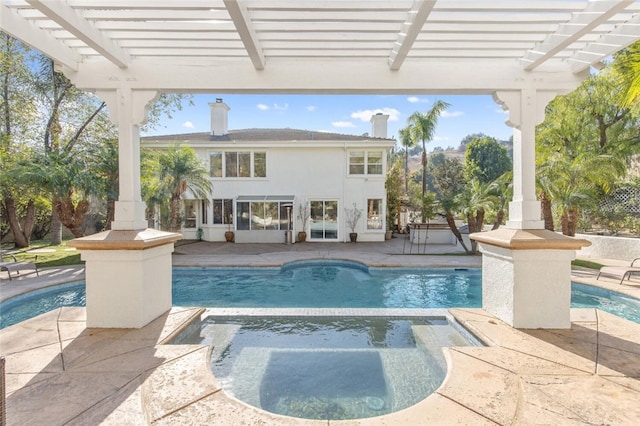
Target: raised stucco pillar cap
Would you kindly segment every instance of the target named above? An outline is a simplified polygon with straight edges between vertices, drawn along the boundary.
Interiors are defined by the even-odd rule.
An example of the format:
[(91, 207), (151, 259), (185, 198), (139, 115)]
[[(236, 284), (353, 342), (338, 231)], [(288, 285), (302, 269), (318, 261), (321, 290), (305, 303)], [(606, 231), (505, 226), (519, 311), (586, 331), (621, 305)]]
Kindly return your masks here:
[(583, 247), (591, 246), (591, 242), (585, 239), (570, 237), (544, 229), (534, 229), (530, 230), (524, 229), (499, 228), (499, 229), (486, 232), (474, 233), (468, 237), (480, 243), (504, 248), (514, 250), (539, 250), (543, 249), (564, 250), (577, 250)]
[(177, 233), (172, 233), (149, 228), (142, 230), (110, 230), (79, 238), (69, 241), (67, 244), (80, 250), (142, 250), (171, 243), (182, 239), (182, 235)]

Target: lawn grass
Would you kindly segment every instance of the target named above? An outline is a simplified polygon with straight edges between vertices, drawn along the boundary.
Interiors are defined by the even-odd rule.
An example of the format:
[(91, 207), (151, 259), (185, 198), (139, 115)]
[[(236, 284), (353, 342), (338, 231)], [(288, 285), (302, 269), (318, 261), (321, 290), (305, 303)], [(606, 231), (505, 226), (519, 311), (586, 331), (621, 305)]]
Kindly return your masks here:
[[(74, 265), (81, 265), (85, 263), (80, 258), (80, 253), (71, 247), (67, 246), (64, 240), (61, 245), (52, 246), (48, 240), (36, 240), (31, 242), (31, 245), (27, 248), (14, 249), (12, 244), (8, 245), (2, 245), (2, 249), (15, 257), (17, 261), (35, 263), (39, 267), (48, 267)], [(48, 253), (29, 253), (30, 250), (43, 249), (54, 250), (54, 252)], [(6, 256), (5, 261), (11, 260), (9, 256)]]
[(592, 269), (598, 270), (605, 265), (603, 265), (599, 263), (585, 260), (577, 259), (573, 261), (572, 262), (572, 267), (578, 267)]

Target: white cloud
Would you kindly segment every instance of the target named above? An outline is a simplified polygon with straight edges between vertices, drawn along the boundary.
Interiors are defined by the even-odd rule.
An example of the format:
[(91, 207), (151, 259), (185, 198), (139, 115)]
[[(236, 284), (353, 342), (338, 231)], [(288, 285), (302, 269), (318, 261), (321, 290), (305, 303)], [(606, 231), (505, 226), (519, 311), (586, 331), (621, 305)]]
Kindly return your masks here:
[(185, 121), (182, 125), (182, 127), (186, 128), (193, 129), (195, 128), (194, 124), (190, 121)]
[(355, 118), (359, 119), (364, 122), (370, 122), (371, 116), (380, 113), (387, 115), (389, 115), (389, 121), (399, 121), (400, 111), (393, 108), (383, 108), (381, 109), (379, 108), (374, 110), (361, 110), (351, 113), (351, 118)]
[(334, 127), (341, 128), (351, 128), (356, 127), (352, 122), (346, 121), (335, 121), (337, 122), (332, 122), (332, 126)]
[(310, 112), (315, 112), (317, 109), (317, 107), (312, 105), (306, 107), (306, 110)]
[(460, 116), (464, 115), (464, 112), (460, 111), (448, 111), (446, 110), (442, 112), (441, 116), (444, 118), (460, 117)]
[(274, 104), (273, 107), (276, 110), (284, 111), (288, 109), (288, 104), (278, 105), (280, 104)]
[(269, 106), (268, 106), (264, 104), (259, 104), (255, 107), (260, 110), (265, 111), (269, 109)]
[(507, 110), (501, 109), (503, 108), (499, 108), (495, 110), (497, 113), (507, 115), (509, 114), (509, 111)]
[(448, 141), (449, 139), (450, 138), (446, 137), (435, 136), (433, 140), (436, 141)]
[(415, 96), (411, 96), (407, 98), (407, 101), (411, 103), (427, 103), (430, 101), (426, 98), (422, 98)]

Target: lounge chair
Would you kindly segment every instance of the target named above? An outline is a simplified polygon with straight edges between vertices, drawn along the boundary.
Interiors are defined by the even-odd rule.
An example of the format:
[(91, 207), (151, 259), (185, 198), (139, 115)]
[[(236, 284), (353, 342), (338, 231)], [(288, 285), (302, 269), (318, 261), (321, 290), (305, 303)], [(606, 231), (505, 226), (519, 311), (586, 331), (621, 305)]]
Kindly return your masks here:
[(21, 271), (26, 270), (35, 270), (37, 276), (39, 276), (39, 272), (35, 263), (23, 262), (18, 262), (14, 255), (8, 255), (13, 258), (13, 262), (0, 262), (0, 271), (7, 271), (10, 280), (12, 280), (11, 272), (13, 272), (17, 275), (19, 275)]
[[(633, 273), (640, 273), (640, 258), (636, 258), (631, 262), (629, 266), (605, 266), (601, 268), (598, 274), (597, 278), (598, 280), (601, 274), (616, 276), (616, 277), (620, 276), (621, 278), (620, 284), (622, 284), (626, 277), (629, 281)], [(633, 266), (637, 260), (638, 262), (638, 266)]]

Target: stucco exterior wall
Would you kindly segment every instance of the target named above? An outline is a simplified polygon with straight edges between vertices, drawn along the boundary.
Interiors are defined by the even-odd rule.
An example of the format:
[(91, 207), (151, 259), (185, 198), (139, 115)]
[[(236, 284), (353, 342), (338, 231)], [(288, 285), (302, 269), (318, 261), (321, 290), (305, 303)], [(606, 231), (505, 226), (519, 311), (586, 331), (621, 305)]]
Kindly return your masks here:
[[(358, 241), (383, 241), (386, 224), (386, 191), (384, 186), (386, 166), (386, 153), (383, 157), (383, 175), (348, 175), (348, 150), (373, 150), (386, 152), (387, 148), (380, 145), (355, 144), (350, 146), (345, 145), (317, 146), (305, 145), (297, 147), (293, 142), (282, 146), (269, 146), (265, 144), (239, 145), (234, 148), (240, 151), (266, 151), (267, 178), (212, 178), (213, 188), (212, 199), (234, 199), (239, 196), (261, 196), (270, 195), (295, 197), (294, 206), (292, 213), (294, 243), (298, 232), (302, 230), (302, 224), (297, 216), (299, 204), (311, 200), (336, 200), (338, 204), (338, 216), (339, 224), (337, 241), (348, 241), (350, 230), (345, 222), (345, 208), (352, 208), (355, 203), (359, 209), (363, 209), (363, 214), (357, 225)], [(236, 242), (285, 242), (283, 231), (236, 231)], [(224, 234), (229, 228), (224, 224), (211, 224), (212, 212), (209, 205), (209, 224), (201, 224), (200, 212), (198, 212), (198, 227), (203, 228), (203, 240), (224, 241)], [(367, 199), (382, 199), (382, 229), (367, 229)], [(220, 148), (204, 147), (194, 147), (199, 157), (208, 165), (210, 152), (217, 150), (233, 150), (233, 147), (225, 146)], [(195, 234), (195, 229), (182, 231), (186, 239)]]
[(581, 234), (576, 234), (576, 238), (581, 238), (589, 240), (593, 245), (583, 248), (577, 251), (577, 257), (594, 257), (630, 261), (635, 258), (640, 257), (640, 238), (617, 237)]

